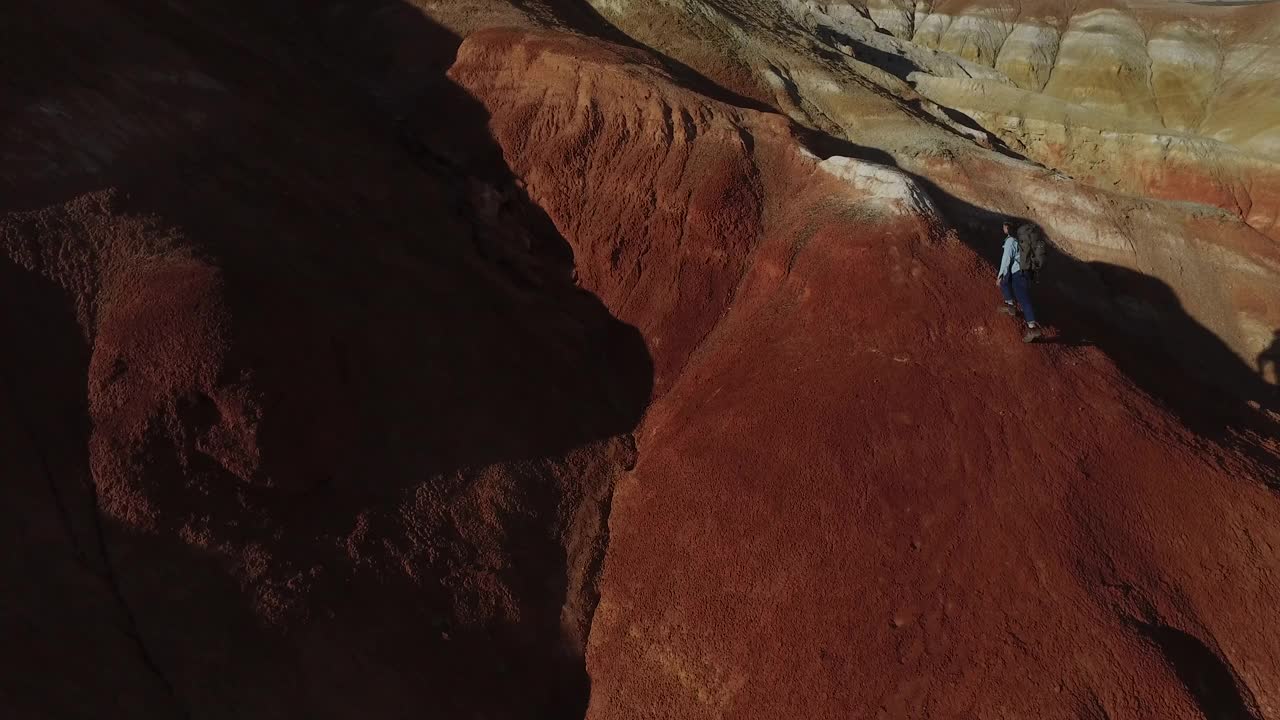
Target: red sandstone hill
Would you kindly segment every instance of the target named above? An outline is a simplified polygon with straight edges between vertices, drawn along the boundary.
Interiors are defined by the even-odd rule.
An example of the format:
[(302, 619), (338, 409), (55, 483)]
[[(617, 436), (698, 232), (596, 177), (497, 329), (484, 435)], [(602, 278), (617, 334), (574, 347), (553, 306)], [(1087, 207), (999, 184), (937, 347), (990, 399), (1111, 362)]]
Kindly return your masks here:
[(1060, 281), (1043, 289), (1055, 342), (1025, 347), (996, 303), (987, 253), (996, 212), (853, 144), (824, 136), (729, 92), (609, 33), (576, 4), (469, 3), (465, 42), (409, 5), (269, 3), (235, 12), (217, 3), (77, 0), (53, 7), (25, 0), (0, 8), (2, 27), (15, 28), (0, 106), (0, 329), (0, 452), (5, 470), (1, 704), (17, 717), (952, 718), (968, 717), (1269, 718), (1280, 714), (1280, 519), (1274, 422), (1202, 387), (1177, 365), (1101, 323), (1066, 283), (1103, 283), (1148, 297), (1197, 358), (1233, 370), (1227, 346), (1182, 312), (1170, 287), (1136, 270), (1057, 257)]

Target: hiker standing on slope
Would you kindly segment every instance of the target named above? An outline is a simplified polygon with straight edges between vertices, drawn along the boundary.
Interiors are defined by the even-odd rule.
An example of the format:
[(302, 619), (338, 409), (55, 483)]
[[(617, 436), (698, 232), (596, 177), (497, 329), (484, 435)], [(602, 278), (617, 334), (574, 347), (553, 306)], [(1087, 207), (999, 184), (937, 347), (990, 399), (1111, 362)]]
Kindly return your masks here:
[(1016, 316), (1020, 308), (1027, 327), (1022, 342), (1031, 343), (1042, 335), (1042, 331), (1036, 320), (1030, 296), (1030, 283), (1043, 258), (1043, 244), (1033, 250), (1039, 230), (1029, 225), (1023, 225), (1016, 230), (1019, 237), (1015, 238), (1013, 222), (1006, 222), (1002, 225), (1004, 237), (1002, 257), (998, 272), (997, 283), (1004, 297), (1004, 305), (999, 309), (1011, 316)]

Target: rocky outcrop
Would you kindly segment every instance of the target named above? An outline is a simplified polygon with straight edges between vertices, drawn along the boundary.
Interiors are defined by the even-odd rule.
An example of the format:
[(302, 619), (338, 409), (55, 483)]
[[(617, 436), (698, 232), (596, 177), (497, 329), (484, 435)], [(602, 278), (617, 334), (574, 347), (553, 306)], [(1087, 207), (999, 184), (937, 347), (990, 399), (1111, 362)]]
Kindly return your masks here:
[[(1264, 387), (1239, 358), (1277, 318), (1275, 244), (1232, 211), (1119, 194), (1022, 159), (990, 130), (938, 100), (941, 80), (1028, 91), (1002, 79), (993, 34), (961, 42), (980, 22), (945, 22), (925, 3), (614, 2), (599, 8), (662, 35), (657, 53), (577, 2), (352, 3), (75, 0), (55, 7), (24, 0), (0, 8), (10, 39), (0, 149), (0, 396), (2, 571), (22, 581), (0, 597), (0, 704), (15, 717), (634, 717), (1222, 717), (1267, 718), (1278, 708), (1276, 419), (1205, 385), (1155, 349), (1168, 342), (1186, 364), (1262, 404)], [(1051, 279), (1036, 287), (1052, 342), (1024, 347), (1015, 322), (993, 311), (992, 229), (1003, 214), (1037, 219), (1056, 241)], [(933, 31), (949, 51), (910, 40)]]
[[(1244, 538), (1271, 528), (1275, 504), (1266, 487), (1239, 479), (1266, 477), (1266, 468), (1223, 446), (1206, 453), (1166, 410), (1140, 395), (1098, 348), (1025, 351), (991, 309), (990, 276), (945, 217), (963, 217), (958, 199), (902, 170), (848, 156), (815, 157), (778, 118), (713, 101), (678, 86), (641, 54), (559, 34), (489, 31), (468, 37), (450, 74), (491, 112), (490, 127), (515, 172), (575, 248), (581, 282), (644, 332), (656, 360), (655, 398), (639, 431), (639, 464), (619, 484), (610, 518), (610, 545), (588, 653), (592, 688), (589, 718), (632, 717), (639, 706), (660, 717), (846, 717), (878, 712), (899, 717), (952, 717), (995, 709), (1022, 716), (1074, 717), (1082, 711), (1133, 718), (1154, 707), (1164, 717), (1194, 717), (1232, 707), (1262, 718), (1280, 697), (1270, 643), (1255, 642), (1275, 598), (1270, 557)], [(1248, 591), (1222, 603), (1222, 584), (1197, 569), (1211, 558)], [(1190, 642), (1194, 657), (1152, 641), (1147, 629)], [(1136, 286), (1155, 282), (1112, 265), (1107, 278)], [(1048, 179), (1029, 191), (1050, 204)], [(1078, 186), (1063, 182), (1061, 202)]]
[[(796, 0), (781, 4), (734, 0), (711, 3), (630, 2), (625, 12), (600, 3), (600, 10), (619, 27), (706, 73), (716, 69), (701, 58), (721, 51), (676, 46), (680, 32), (707, 38), (709, 18), (738, 61), (752, 66), (775, 107), (799, 122), (850, 142), (884, 161), (922, 174), (951, 194), (986, 212), (989, 234), (1000, 215), (1030, 218), (1050, 228), (1057, 245), (1077, 260), (1113, 263), (1153, 276), (1173, 287), (1181, 306), (1232, 349), (1238, 363), (1250, 363), (1271, 345), (1280, 316), (1280, 255), (1274, 229), (1280, 207), (1277, 159), (1256, 117), (1270, 113), (1277, 94), (1264, 84), (1271, 59), (1257, 49), (1274, 45), (1273, 5), (1175, 10), (1102, 2), (1066, 6), (1058, 3), (824, 3)], [(1140, 326), (1180, 364), (1185, 338), (1168, 336), (1149, 312), (1130, 314), (1131, 298), (1109, 293), (1095, 301), (1117, 306), (1102, 317)], [(1106, 285), (1074, 278), (1070, 282), (1086, 300)], [(1054, 197), (1088, 197), (1089, 202), (1043, 202), (1042, 186)], [(663, 33), (654, 32), (653, 14), (663, 14)], [(1193, 361), (1187, 369), (1220, 379)], [(1249, 113), (1227, 109), (1241, 101), (1249, 102)], [(753, 33), (742, 32), (742, 18), (752, 18)], [(1216, 60), (1203, 54), (1211, 37)], [(897, 18), (881, 26), (875, 17)]]

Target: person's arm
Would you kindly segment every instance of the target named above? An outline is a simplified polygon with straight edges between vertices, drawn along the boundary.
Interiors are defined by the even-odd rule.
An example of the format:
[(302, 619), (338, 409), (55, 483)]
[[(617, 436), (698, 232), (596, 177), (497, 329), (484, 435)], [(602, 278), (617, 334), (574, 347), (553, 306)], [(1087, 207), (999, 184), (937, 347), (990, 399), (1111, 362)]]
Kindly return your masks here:
[(1006, 237), (1003, 249), (1002, 258), (997, 277), (1002, 278), (1008, 274), (1012, 259), (1012, 254), (1013, 246)]

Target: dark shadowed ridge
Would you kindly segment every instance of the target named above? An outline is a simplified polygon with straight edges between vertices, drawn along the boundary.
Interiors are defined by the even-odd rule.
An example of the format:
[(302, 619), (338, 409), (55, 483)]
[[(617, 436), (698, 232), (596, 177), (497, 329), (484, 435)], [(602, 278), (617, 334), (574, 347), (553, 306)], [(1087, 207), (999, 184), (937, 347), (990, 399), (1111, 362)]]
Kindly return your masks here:
[[(138, 717), (348, 716), (357, 708), (384, 717), (487, 712), (493, 717), (582, 717), (589, 689), (582, 656), (607, 524), (609, 479), (635, 461), (629, 437), (648, 403), (653, 369), (642, 337), (573, 283), (573, 252), (543, 212), (522, 192), (487, 132), (485, 110), (444, 76), (460, 40), (399, 0), (351, 6), (279, 1), (231, 8), (217, 2), (76, 1), (56, 8), (26, 1), (6, 5), (0, 19), (24, 32), (9, 45), (17, 93), (0, 102), (0, 116), (27, 121), (26, 104), (58, 92), (81, 93), (135, 121), (182, 129), (185, 112), (201, 113), (200, 130), (120, 146), (110, 160), (77, 172), (71, 152), (56, 179), (5, 177), (0, 208), (28, 213), (1, 219), (8, 257), (0, 258), (0, 324), (8, 341), (3, 363), (6, 536), (5, 573), (30, 588), (0, 605), (10, 673), (0, 695), (18, 717), (77, 716), (120, 700)], [(163, 253), (142, 288), (151, 299), (93, 306), (40, 254), (63, 221), (62, 204), (107, 187), (112, 191), (77, 211), (76, 222), (109, 224), (117, 217), (143, 218), (220, 288), (229, 342), (221, 383), (250, 373), (261, 392), (261, 473), (247, 483), (204, 453), (198, 440), (227, 421), (227, 404), (200, 387), (175, 402), (173, 429), (153, 428), (139, 454), (143, 475), (118, 480), (145, 493), (161, 513), (149, 532), (123, 525), (103, 512), (102, 482), (89, 439), (112, 426), (92, 421), (86, 390), (133, 382), (139, 401), (146, 401), (145, 347), (135, 348), (151, 309), (184, 303), (183, 287), (160, 282), (185, 266)], [(413, 489), (462, 498), (486, 485), (490, 466), (508, 467), (496, 529), (445, 522), (439, 560), (417, 559), (422, 580), (342, 566), (339, 556), (354, 524), (376, 534)], [(286, 575), (243, 585), (245, 557), (200, 551), (181, 536), (190, 513), (204, 513), (217, 541), (275, 555), (282, 570), (309, 572), (308, 606), (265, 624), (260, 592)], [(449, 604), (467, 588), (442, 585), (459, 572), (448, 553), (492, 559), (492, 573), (520, 604), (517, 624), (472, 622)], [(207, 97), (137, 93), (138, 77), (199, 72), (222, 90)], [(91, 138), (115, 119), (72, 115)], [(586, 470), (555, 459), (596, 446)], [(24, 144), (5, 137), (4, 157), (24, 152)], [(592, 486), (577, 488), (576, 472), (591, 472)], [(102, 38), (119, 38), (119, 55)]]
[[(444, 76), (459, 40), (398, 0), (346, 6), (280, 0), (231, 9), (211, 0), (172, 4), (76, 0), (56, 6), (20, 0), (0, 10), (18, 66), (0, 120), (9, 123), (46, 91), (69, 88), (109, 94), (121, 67), (181, 62), (209, 73), (234, 99), (205, 133), (131, 147), (101, 170), (43, 182), (0, 175), (0, 209), (41, 211), (108, 186), (117, 193), (92, 213), (144, 216), (183, 235), (191, 253), (220, 272), (233, 325), (229, 371), (260, 371), (275, 392), (263, 431), (264, 468), (289, 481), (278, 487), (247, 485), (203, 456), (158, 434), (146, 480), (169, 509), (225, 513), (246, 503), (265, 518), (233, 519), (217, 529), (238, 542), (277, 543), (303, 565), (325, 565), (334, 549), (311, 540), (340, 538), (351, 528), (351, 508), (392, 503), (428, 475), (450, 478), (437, 489), (459, 495), (478, 482), (478, 468), (506, 462), (518, 467), (520, 518), (503, 518), (515, 550), (493, 573), (528, 600), (519, 626), (471, 626), (451, 615), (445, 590), (390, 578), (353, 589), (356, 578), (340, 573), (319, 581), (315, 606), (285, 629), (265, 628), (223, 560), (180, 541), (175, 527), (147, 535), (104, 519), (89, 458), (90, 412), (86, 390), (98, 337), (81, 323), (79, 299), (24, 251), (0, 260), (0, 328), (5, 333), (0, 444), (6, 469), (3, 572), (24, 582), (0, 607), (10, 674), (0, 685), (0, 703), (23, 717), (96, 717), (114, 702), (143, 717), (346, 716), (356, 702), (390, 717), (489, 711), (493, 717), (581, 717), (590, 691), (579, 646), (594, 603), (588, 581), (571, 634), (564, 627), (574, 562), (596, 569), (604, 547), (573, 559), (550, 527), (561, 492), (546, 476), (543, 459), (620, 437), (620, 469), (635, 458), (625, 439), (646, 410), (653, 368), (642, 337), (572, 282), (573, 252), (548, 218), (522, 191), (486, 130), (484, 109)], [(1142, 273), (1057, 255), (1042, 294), (1046, 321), (1058, 329), (1058, 353), (1084, 343), (1098, 345), (1138, 385), (1206, 437), (1233, 444), (1239, 432), (1275, 433), (1244, 401), (1267, 402), (1268, 385), (1182, 310), (1169, 287)], [(1128, 295), (1171, 307), (1157, 335), (1237, 391), (1228, 398), (1110, 324)], [(958, 200), (918, 176), (969, 244), (990, 261), (999, 214)], [(1198, 648), (1152, 633), (1174, 667), (1192, 667), (1212, 706), (1234, 708), (1235, 700)], [(665, 57), (667, 72), (696, 91), (742, 107), (769, 110)], [(614, 42), (639, 47), (580, 3), (561, 3), (561, 21)], [(817, 155), (848, 155), (894, 166), (890, 156), (823, 135), (796, 132)], [(36, 247), (50, 232), (43, 216), (7, 224), (6, 249)], [(194, 393), (175, 414), (198, 428), (219, 422), (216, 402)], [(105, 50), (101, 39), (139, 28), (149, 39)], [(130, 96), (148, 118), (183, 108)], [(334, 464), (313, 462), (309, 453), (332, 443)], [(1275, 473), (1274, 457), (1257, 451), (1253, 457)], [(459, 533), (444, 550), (479, 541)], [(444, 576), (455, 570), (443, 560), (427, 569)], [(191, 474), (203, 478), (198, 491), (179, 482)], [(23, 147), (6, 136), (5, 158)], [(337, 429), (307, 431), (337, 417)]]

